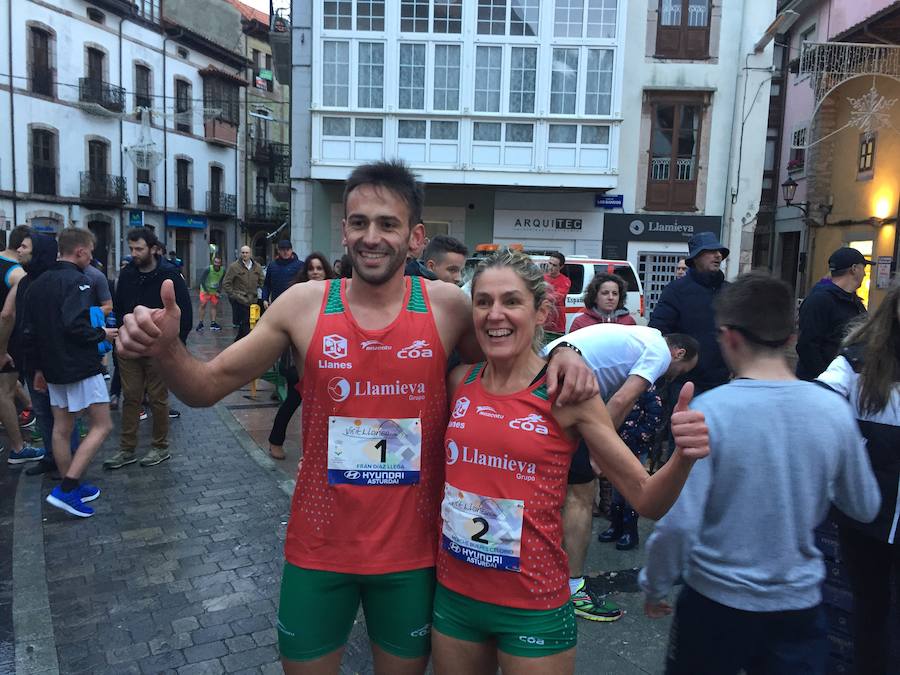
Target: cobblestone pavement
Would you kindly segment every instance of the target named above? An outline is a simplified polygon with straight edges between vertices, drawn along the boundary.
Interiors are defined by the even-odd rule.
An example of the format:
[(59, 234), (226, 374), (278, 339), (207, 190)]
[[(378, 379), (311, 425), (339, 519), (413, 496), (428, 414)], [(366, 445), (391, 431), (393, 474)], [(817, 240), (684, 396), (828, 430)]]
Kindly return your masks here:
[[(113, 414), (116, 427), (85, 477), (103, 490), (93, 518), (78, 521), (47, 505), (43, 499), (54, 484), (48, 477), (28, 477), (2, 463), (0, 470), (0, 656), (0, 673), (10, 672), (14, 654), (17, 673), (279, 673), (275, 626), (282, 562), (282, 547), (298, 451), (289, 435), (287, 462), (273, 462), (258, 444), (275, 411), (264, 382), (253, 397), (248, 387), (211, 409), (191, 409), (172, 401), (183, 417), (171, 421), (171, 460), (147, 469), (136, 464), (111, 472), (100, 469), (101, 461), (117, 449), (119, 413)], [(642, 616), (634, 569), (641, 561), (641, 552), (617, 553), (612, 546), (592, 545), (589, 573), (619, 569), (594, 581), (612, 592), (629, 613), (613, 625), (579, 621), (578, 673), (630, 674), (660, 672), (669, 621), (651, 622)], [(371, 660), (361, 617), (353, 631), (342, 666), (345, 673), (371, 673)], [(228, 331), (192, 337), (192, 349), (203, 356), (213, 354), (231, 341)], [(142, 423), (141, 452), (149, 445), (150, 422)], [(11, 559), (13, 583), (9, 586), (6, 562)]]

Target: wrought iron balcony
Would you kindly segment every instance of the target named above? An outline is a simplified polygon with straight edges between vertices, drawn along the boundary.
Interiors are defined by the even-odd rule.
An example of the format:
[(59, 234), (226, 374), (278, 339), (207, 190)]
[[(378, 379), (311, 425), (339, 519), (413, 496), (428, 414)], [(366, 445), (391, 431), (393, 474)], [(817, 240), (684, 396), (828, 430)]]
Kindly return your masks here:
[(36, 94), (47, 96), (53, 96), (54, 75), (52, 69), (42, 69), (34, 68), (32, 72), (31, 85), (31, 91)]
[(48, 166), (32, 165), (32, 192), (37, 194), (50, 195), (57, 195), (57, 168), (53, 166)]
[(114, 112), (121, 112), (124, 110), (125, 94), (125, 88), (91, 78), (80, 78), (79, 83), (79, 102), (84, 103), (95, 104), (107, 110)]
[(245, 215), (245, 219), (248, 223), (271, 224), (279, 224), (287, 220), (289, 215), (288, 207), (280, 205), (260, 204), (251, 203), (246, 205)]
[(117, 176), (113, 176), (105, 173), (81, 172), (81, 187), (80, 191), (82, 202), (96, 204), (120, 204), (127, 201), (127, 190), (125, 178)]
[(176, 204), (178, 209), (187, 210), (193, 210), (192, 191), (190, 188), (183, 186), (177, 186), (177, 200)]
[(253, 148), (253, 158), (257, 163), (272, 164), (276, 164), (284, 162), (289, 155), (289, 145), (285, 143), (276, 142), (265, 139), (257, 139)]
[(236, 195), (217, 191), (207, 191), (207, 213), (212, 216), (236, 216)]

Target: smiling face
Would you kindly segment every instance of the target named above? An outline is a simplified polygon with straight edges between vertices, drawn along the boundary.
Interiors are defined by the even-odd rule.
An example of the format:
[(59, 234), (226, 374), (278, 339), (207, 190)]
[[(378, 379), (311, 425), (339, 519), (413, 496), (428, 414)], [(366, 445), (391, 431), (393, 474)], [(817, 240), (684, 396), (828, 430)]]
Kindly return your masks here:
[(409, 221), (410, 213), (406, 202), (389, 189), (366, 185), (360, 185), (347, 196), (346, 216), (342, 223), (344, 243), (353, 262), (354, 276), (374, 285), (384, 284), (402, 270), (410, 249), (421, 249), (424, 243), (424, 226), (420, 223), (410, 227)]
[(599, 289), (596, 301), (596, 306), (600, 311), (609, 314), (618, 308), (620, 296), (618, 284), (613, 281), (607, 281), (602, 283)]
[(325, 279), (325, 269), (321, 260), (317, 258), (312, 258), (308, 263), (306, 269), (307, 276), (309, 280), (319, 281)]
[(488, 360), (513, 358), (532, 349), (532, 342), (537, 328), (543, 324), (547, 316), (546, 303), (536, 309), (534, 295), (530, 293), (525, 283), (514, 270), (508, 267), (488, 268), (478, 276), (473, 287), (473, 317), (477, 340)]

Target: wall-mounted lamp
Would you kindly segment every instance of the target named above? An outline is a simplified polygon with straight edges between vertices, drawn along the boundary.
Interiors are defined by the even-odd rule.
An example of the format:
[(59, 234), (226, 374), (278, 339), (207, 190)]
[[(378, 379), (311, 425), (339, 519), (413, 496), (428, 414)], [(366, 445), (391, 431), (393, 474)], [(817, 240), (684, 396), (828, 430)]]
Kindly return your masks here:
[[(789, 177), (785, 182), (781, 184), (782, 191), (782, 195), (786, 205), (798, 208), (809, 221), (810, 218), (810, 202), (800, 202), (794, 203), (794, 199), (798, 185), (794, 179)], [(827, 219), (833, 209), (832, 199), (830, 197), (828, 203), (818, 204), (818, 210), (822, 215), (822, 221), (821, 225), (823, 226), (827, 223)], [(810, 222), (817, 225), (814, 220)]]

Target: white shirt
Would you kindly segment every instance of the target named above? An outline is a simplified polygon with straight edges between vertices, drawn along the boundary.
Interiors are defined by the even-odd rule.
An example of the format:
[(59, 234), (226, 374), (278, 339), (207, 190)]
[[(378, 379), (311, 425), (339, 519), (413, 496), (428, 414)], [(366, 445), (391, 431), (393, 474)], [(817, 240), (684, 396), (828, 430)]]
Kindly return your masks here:
[(667, 342), (658, 330), (642, 326), (629, 326), (618, 324), (596, 324), (573, 332), (549, 343), (542, 352), (545, 356), (560, 342), (570, 343), (579, 349), (588, 365), (593, 369), (598, 380), (601, 396), (605, 402), (618, 390), (630, 375), (637, 375), (652, 384), (666, 373), (671, 361), (671, 355)]

